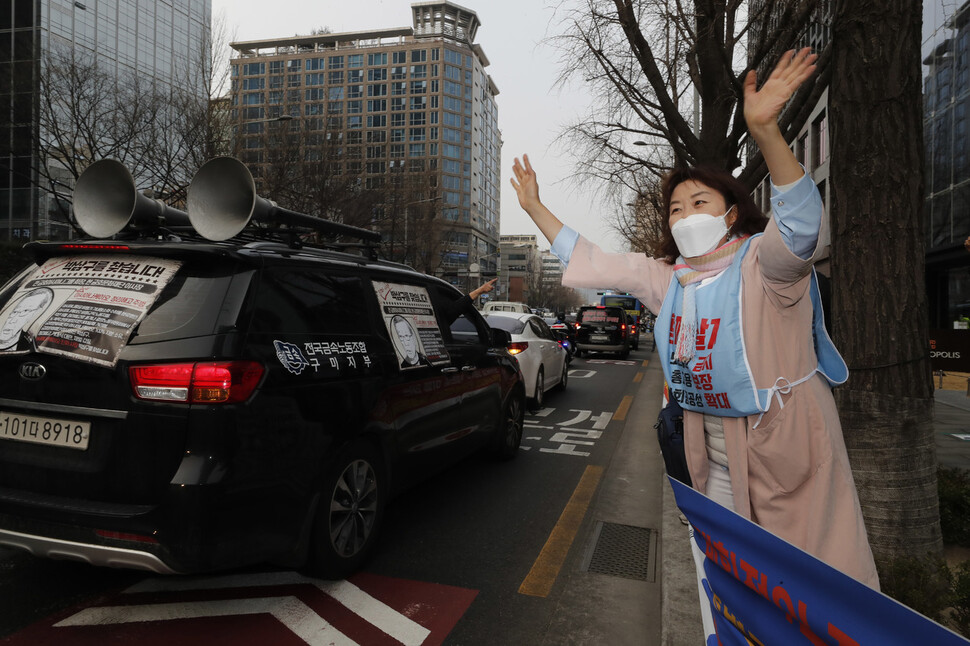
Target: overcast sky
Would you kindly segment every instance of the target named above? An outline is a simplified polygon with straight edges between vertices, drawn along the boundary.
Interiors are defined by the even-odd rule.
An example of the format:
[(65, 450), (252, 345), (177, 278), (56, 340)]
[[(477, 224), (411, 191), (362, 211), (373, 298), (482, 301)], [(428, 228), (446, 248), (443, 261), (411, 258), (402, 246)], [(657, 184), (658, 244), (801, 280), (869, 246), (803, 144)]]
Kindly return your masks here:
[[(621, 241), (609, 228), (604, 207), (593, 203), (588, 186), (579, 192), (569, 177), (574, 171), (575, 158), (554, 143), (565, 126), (583, 115), (590, 99), (584, 87), (573, 87), (571, 91), (563, 92), (552, 88), (558, 72), (557, 52), (542, 42), (556, 25), (549, 25), (553, 15), (549, 0), (463, 0), (456, 3), (476, 12), (481, 24), (476, 37), (491, 64), (486, 69), (498, 87), (499, 124), (503, 139), (501, 170), (501, 234), (536, 234), (542, 248), (548, 248), (548, 244), (528, 217), (519, 207), (509, 181), (513, 159), (527, 152), (539, 176), (542, 201), (562, 220), (608, 250), (622, 251)], [(223, 14), (235, 40), (243, 41), (307, 34), (313, 29), (326, 26), (335, 32), (412, 26), (410, 0), (221, 0), (212, 0), (214, 20)]]

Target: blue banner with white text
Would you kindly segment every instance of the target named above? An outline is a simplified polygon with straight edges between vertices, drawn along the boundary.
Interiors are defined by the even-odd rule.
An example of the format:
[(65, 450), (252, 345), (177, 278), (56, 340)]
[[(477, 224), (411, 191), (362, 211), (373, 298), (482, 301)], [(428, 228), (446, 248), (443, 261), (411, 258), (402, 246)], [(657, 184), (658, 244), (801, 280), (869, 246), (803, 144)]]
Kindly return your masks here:
[(792, 646), (803, 644), (811, 646), (898, 645), (932, 644), (936, 646), (969, 645), (969, 641), (887, 596), (862, 584), (672, 478), (668, 478), (673, 488), (678, 506), (692, 525), (697, 546), (704, 555), (704, 588), (710, 602), (717, 636), (708, 638), (708, 646)]

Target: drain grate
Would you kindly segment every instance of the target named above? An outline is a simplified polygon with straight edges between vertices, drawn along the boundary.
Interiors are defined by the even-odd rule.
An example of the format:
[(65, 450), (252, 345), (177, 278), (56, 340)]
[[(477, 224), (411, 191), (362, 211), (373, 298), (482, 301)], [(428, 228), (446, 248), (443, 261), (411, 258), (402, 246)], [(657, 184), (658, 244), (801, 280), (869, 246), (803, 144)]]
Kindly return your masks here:
[(656, 530), (645, 528), (599, 521), (594, 531), (592, 546), (584, 560), (583, 571), (651, 582), (655, 581)]

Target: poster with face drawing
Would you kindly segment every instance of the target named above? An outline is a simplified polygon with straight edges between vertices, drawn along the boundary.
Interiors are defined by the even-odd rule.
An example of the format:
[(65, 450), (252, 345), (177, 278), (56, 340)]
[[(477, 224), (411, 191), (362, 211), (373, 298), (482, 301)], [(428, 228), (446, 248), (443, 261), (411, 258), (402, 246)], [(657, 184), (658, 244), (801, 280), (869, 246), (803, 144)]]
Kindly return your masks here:
[(21, 284), (0, 312), (0, 353), (25, 353), (31, 351), (58, 355), (99, 365), (114, 366), (121, 350), (162, 290), (175, 275), (182, 263), (165, 259), (120, 255), (116, 256), (80, 256), (49, 259)]
[(407, 369), (448, 363), (449, 359), (427, 290), (417, 286), (380, 282), (374, 281), (374, 285), (383, 317), (402, 369)]

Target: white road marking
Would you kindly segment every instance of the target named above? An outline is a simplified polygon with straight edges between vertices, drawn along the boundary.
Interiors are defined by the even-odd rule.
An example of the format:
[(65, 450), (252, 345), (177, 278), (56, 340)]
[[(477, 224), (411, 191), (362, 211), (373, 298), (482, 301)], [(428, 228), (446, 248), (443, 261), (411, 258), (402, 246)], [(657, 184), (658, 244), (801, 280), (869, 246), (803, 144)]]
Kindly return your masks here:
[(342, 634), (301, 601), (292, 596), (278, 597), (124, 606), (97, 607), (85, 609), (53, 625), (57, 627), (116, 624), (220, 616), (259, 614), (270, 614), (311, 646), (357, 646), (357, 643)]
[[(430, 634), (429, 630), (347, 581), (326, 581), (309, 577), (293, 572), (265, 572), (267, 573), (201, 577), (159, 578), (147, 579), (126, 589), (124, 593), (200, 590), (304, 584), (312, 585), (330, 596), (382, 631), (406, 646), (420, 646)], [(195, 606), (194, 602), (183, 604), (160, 604), (141, 606), (122, 606), (126, 613), (136, 608), (161, 608), (169, 606)], [(159, 616), (135, 621), (162, 620), (175, 617)], [(233, 604), (238, 600), (228, 600), (216, 602), (199, 602)], [(90, 608), (74, 616), (81, 615), (88, 611), (96, 611), (100, 608)], [(250, 614), (232, 611), (221, 614)], [(307, 642), (314, 645), (318, 642)], [(116, 623), (109, 621), (101, 623)]]

